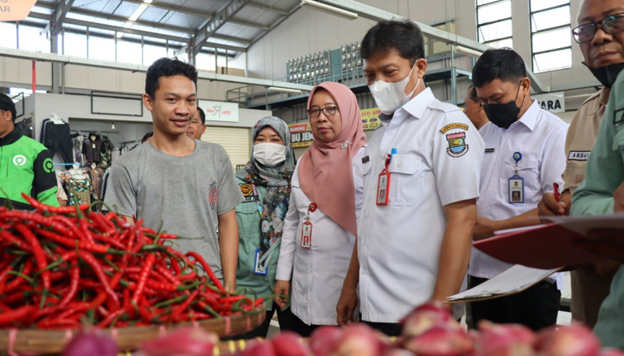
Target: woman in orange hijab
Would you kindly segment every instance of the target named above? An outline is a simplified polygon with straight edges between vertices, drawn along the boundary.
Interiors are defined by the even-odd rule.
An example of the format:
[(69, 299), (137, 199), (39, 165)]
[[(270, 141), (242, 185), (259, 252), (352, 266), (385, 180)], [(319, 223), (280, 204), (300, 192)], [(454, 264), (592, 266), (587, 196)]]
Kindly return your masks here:
[[(309, 336), (317, 325), (336, 325), (336, 307), (352, 254), (357, 232), (357, 217), (361, 208), (363, 195), (363, 166), (362, 161), (366, 139), (362, 126), (360, 110), (355, 96), (349, 88), (339, 83), (325, 82), (314, 87), (308, 99), (307, 110), (314, 138), (313, 144), (300, 159), (292, 179), (291, 199), (282, 237), (274, 293), (288, 296), (292, 286), (291, 309), (296, 318), (297, 330), (302, 336)], [(275, 297), (277, 305), (285, 305), (285, 298)]]

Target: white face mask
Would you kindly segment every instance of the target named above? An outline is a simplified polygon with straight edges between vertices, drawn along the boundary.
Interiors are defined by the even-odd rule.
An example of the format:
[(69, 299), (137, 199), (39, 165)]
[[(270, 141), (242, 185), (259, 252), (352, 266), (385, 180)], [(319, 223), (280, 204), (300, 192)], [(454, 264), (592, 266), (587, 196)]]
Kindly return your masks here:
[(276, 166), (285, 161), (287, 152), (287, 146), (282, 144), (272, 143), (259, 143), (254, 145), (253, 159), (263, 166), (271, 168)]
[(410, 94), (406, 94), (405, 90), (416, 64), (415, 62), (407, 77), (400, 81), (396, 82), (387, 82), (379, 80), (368, 86), (373, 97), (380, 110), (386, 115), (390, 115), (408, 102), (418, 87), (421, 79), (420, 77), (416, 85)]

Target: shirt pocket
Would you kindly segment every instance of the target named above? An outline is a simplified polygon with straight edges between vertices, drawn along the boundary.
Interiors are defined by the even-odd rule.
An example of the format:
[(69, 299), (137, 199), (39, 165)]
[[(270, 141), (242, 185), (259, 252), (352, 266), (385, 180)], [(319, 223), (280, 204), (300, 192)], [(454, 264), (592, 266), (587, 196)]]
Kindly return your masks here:
[(624, 128), (616, 128), (616, 133), (613, 140), (613, 150), (619, 150), (622, 155), (624, 156)]
[(239, 257), (237, 273), (237, 278), (243, 279), (253, 274), (256, 250), (259, 248), (260, 240), (260, 216), (256, 202), (245, 202), (237, 205), (235, 209), (238, 223), (239, 233)]
[(424, 164), (418, 156), (403, 154), (394, 154), (388, 170), (391, 174), (390, 178), (389, 199), (389, 204), (397, 206), (407, 206), (414, 205), (422, 193)]
[(517, 174), (519, 176), (524, 179), (524, 201), (526, 203), (541, 193), (540, 169), (539, 168), (540, 163), (537, 154), (523, 154), (522, 158), (518, 163), (518, 171), (516, 174), (516, 162), (511, 156), (506, 160), (503, 169), (503, 177), (502, 177), (504, 188), (504, 192), (509, 193), (509, 178)]

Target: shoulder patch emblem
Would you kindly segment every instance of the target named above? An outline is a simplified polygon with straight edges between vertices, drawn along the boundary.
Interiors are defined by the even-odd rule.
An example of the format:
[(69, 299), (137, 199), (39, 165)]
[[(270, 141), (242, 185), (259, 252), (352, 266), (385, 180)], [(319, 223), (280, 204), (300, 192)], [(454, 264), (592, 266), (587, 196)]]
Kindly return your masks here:
[(469, 126), (465, 124), (461, 123), (453, 123), (443, 127), (440, 131), (441, 134), (444, 134), (449, 131), (455, 129), (461, 129), (465, 131), (469, 130)]
[(447, 149), (447, 153), (452, 157), (460, 157), (468, 152), (469, 147), (466, 143), (466, 132), (460, 132), (456, 133), (451, 133), (446, 135), (446, 138), (449, 144), (449, 148)]
[(617, 110), (614, 113), (613, 122), (614, 126), (618, 126), (624, 123), (624, 108)]
[(253, 189), (251, 184), (247, 183), (243, 184), (240, 184), (240, 188), (242, 193), (244, 197), (247, 197), (253, 195)]

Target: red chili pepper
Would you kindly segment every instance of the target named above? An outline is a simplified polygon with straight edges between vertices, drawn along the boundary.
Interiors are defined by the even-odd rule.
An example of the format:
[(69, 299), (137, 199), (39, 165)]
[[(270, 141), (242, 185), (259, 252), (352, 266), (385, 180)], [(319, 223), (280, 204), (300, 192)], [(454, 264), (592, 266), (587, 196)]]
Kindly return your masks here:
[[(68, 214), (76, 212), (76, 206), (57, 207), (51, 206), (41, 203), (35, 199), (28, 195), (22, 192), (21, 194), (24, 199), (34, 208), (40, 211), (47, 211), (52, 213), (63, 214)], [(85, 204), (79, 205), (78, 210), (85, 211), (90, 208), (90, 204), (86, 203)]]
[(137, 284), (137, 288), (133, 295), (132, 300), (136, 305), (144, 291), (147, 281), (148, 277), (156, 258), (156, 255), (152, 253), (149, 253), (144, 263), (144, 266)]
[(103, 287), (109, 297), (117, 308), (119, 308), (119, 300), (117, 296), (111, 287), (104, 273), (100, 264), (91, 253), (84, 251), (86, 252), (81, 252), (82, 259), (90, 265), (92, 269), (95, 273), (102, 284)]
[(23, 250), (28, 252), (32, 252), (32, 248), (15, 236), (11, 234), (8, 230), (0, 230), (0, 237), (1, 237), (7, 241), (15, 245), (19, 248)]
[(109, 247), (106, 245), (102, 245), (95, 243), (91, 243), (72, 239), (63, 237), (50, 231), (44, 230), (45, 229), (36, 228), (35, 230), (38, 234), (48, 238), (54, 241), (62, 244), (68, 247), (76, 247), (76, 246), (80, 249), (92, 252), (101, 253), (103, 254), (109, 252)]
[(50, 289), (50, 273), (47, 269), (47, 264), (44, 252), (38, 240), (30, 230), (25, 226), (18, 223), (15, 227), (22, 235), (28, 242), (31, 246), (39, 270), (45, 270), (41, 275), (43, 285), (44, 289)]
[(31, 305), (26, 305), (11, 311), (0, 313), (0, 326), (10, 325), (16, 322), (18, 322), (28, 317), (32, 313), (36, 312), (36, 308)]
[(191, 251), (186, 253), (186, 256), (190, 256), (195, 258), (202, 266), (209, 277), (213, 283), (219, 290), (223, 292), (225, 291), (220, 281), (216, 276), (210, 267), (205, 261), (202, 256), (198, 254), (195, 252)]
[(69, 291), (65, 295), (59, 304), (59, 307), (62, 307), (68, 304), (75, 296), (77, 292), (80, 279), (80, 269), (78, 263), (72, 266), (70, 273), (71, 278)]

